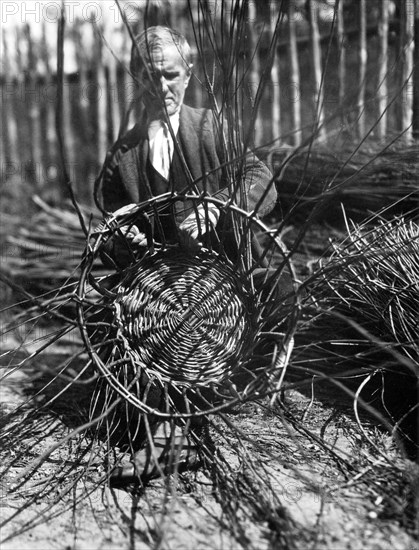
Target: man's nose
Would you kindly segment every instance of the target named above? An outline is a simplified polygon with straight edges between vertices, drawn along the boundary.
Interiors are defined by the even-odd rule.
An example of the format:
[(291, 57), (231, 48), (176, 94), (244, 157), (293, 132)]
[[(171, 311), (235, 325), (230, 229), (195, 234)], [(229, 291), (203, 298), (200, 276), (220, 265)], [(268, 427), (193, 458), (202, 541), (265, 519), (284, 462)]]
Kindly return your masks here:
[(160, 90), (163, 94), (167, 92), (168, 90), (167, 80), (166, 80), (164, 76), (161, 76), (158, 83)]

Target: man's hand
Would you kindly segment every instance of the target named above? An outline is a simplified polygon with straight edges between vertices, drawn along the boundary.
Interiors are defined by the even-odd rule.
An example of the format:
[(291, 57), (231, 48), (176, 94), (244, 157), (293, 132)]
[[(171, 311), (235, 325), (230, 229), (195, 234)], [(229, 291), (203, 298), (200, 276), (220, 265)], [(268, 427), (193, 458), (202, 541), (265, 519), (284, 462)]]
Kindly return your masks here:
[(180, 225), (179, 228), (181, 232), (187, 235), (191, 238), (197, 240), (199, 236), (215, 228), (217, 224), (220, 214), (219, 209), (210, 203), (207, 207), (199, 206), (196, 211), (192, 212)]
[(119, 267), (126, 267), (135, 259), (142, 257), (146, 251), (147, 243), (147, 239), (144, 233), (140, 232), (137, 226), (133, 225), (126, 225), (118, 228), (112, 240), (113, 246), (109, 254)]
[(140, 232), (137, 226), (134, 225), (130, 226), (122, 226), (117, 230), (124, 235), (126, 239), (131, 243), (129, 244), (134, 244), (140, 246), (147, 246), (147, 239), (144, 233)]

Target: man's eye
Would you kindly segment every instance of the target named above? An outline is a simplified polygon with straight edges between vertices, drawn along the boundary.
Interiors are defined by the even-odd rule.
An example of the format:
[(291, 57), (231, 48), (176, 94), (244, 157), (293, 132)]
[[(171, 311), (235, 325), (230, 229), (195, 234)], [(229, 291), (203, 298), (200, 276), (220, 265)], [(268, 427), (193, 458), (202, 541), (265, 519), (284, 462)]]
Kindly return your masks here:
[(161, 76), (163, 76), (165, 80), (172, 81), (179, 77), (179, 73), (161, 73), (152, 71), (148, 71), (144, 70), (142, 77), (143, 81), (156, 81), (160, 80)]

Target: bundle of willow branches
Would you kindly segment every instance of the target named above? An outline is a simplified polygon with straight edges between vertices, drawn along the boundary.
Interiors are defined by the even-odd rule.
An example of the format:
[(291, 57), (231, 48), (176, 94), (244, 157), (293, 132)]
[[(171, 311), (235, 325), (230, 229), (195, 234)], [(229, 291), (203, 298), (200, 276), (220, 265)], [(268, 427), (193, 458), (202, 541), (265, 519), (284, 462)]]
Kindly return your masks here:
[(363, 231), (357, 226), (350, 234), (347, 243), (337, 248), (329, 264), (346, 265), (344, 283), (341, 275), (329, 281), (342, 298), (346, 308), (353, 313), (354, 320), (385, 342), (392, 342), (396, 350), (410, 359), (414, 364), (419, 365), (419, 303), (418, 299), (419, 283), (419, 225), (413, 221), (409, 222), (400, 217), (391, 222), (383, 222), (369, 231)]
[(283, 149), (271, 150), (268, 156), (279, 179), (280, 202), (283, 212), (301, 220), (311, 214), (315, 206), (320, 206), (319, 213), (323, 221), (341, 221), (341, 204), (350, 217), (361, 222), (370, 214), (385, 210), (387, 219), (397, 215), (404, 214), (417, 207), (419, 196), (417, 175), (419, 171), (419, 148), (417, 144), (406, 145), (399, 142), (385, 148), (376, 143), (357, 152), (352, 143), (345, 143), (336, 152), (329, 146), (314, 144), (310, 149), (305, 148), (293, 154), (291, 149)]
[(307, 301), (299, 333), (300, 340), (294, 364), (297, 373), (300, 369), (315, 376), (328, 377), (342, 381), (359, 395), (362, 389), (369, 385), (368, 391), (364, 394), (370, 403), (390, 414), (392, 426), (398, 428), (402, 425), (408, 440), (407, 444), (413, 455), (417, 454), (417, 385), (419, 369), (419, 224), (413, 220), (409, 221), (402, 217), (397, 217), (390, 221), (380, 221), (371, 227), (366, 224), (353, 226), (346, 239), (334, 247), (332, 254), (306, 282), (310, 297)]
[[(63, 290), (73, 285), (78, 279), (81, 256), (85, 246), (86, 237), (81, 227), (78, 216), (71, 206), (59, 207), (50, 206), (36, 196), (32, 199), (39, 208), (37, 213), (30, 218), (21, 220), (19, 224), (13, 224), (9, 233), (4, 237), (2, 266), (2, 270), (7, 277), (27, 291), (37, 295), (50, 291)], [(98, 220), (92, 219), (91, 224), (96, 225)], [(81, 212), (87, 213), (87, 209), (81, 208)]]

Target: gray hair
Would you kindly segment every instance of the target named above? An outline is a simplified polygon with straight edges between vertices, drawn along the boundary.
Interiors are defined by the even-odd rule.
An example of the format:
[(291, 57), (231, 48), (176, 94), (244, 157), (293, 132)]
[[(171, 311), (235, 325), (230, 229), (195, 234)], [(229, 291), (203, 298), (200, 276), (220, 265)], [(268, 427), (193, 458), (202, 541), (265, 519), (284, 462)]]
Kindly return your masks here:
[(145, 30), (136, 37), (132, 46), (130, 68), (131, 73), (135, 76), (144, 66), (145, 60), (149, 59), (149, 52), (156, 47), (166, 47), (175, 45), (178, 49), (180, 55), (184, 62), (187, 69), (190, 70), (191, 60), (191, 49), (186, 39), (183, 35), (176, 31), (167, 27), (161, 26), (153, 26)]

